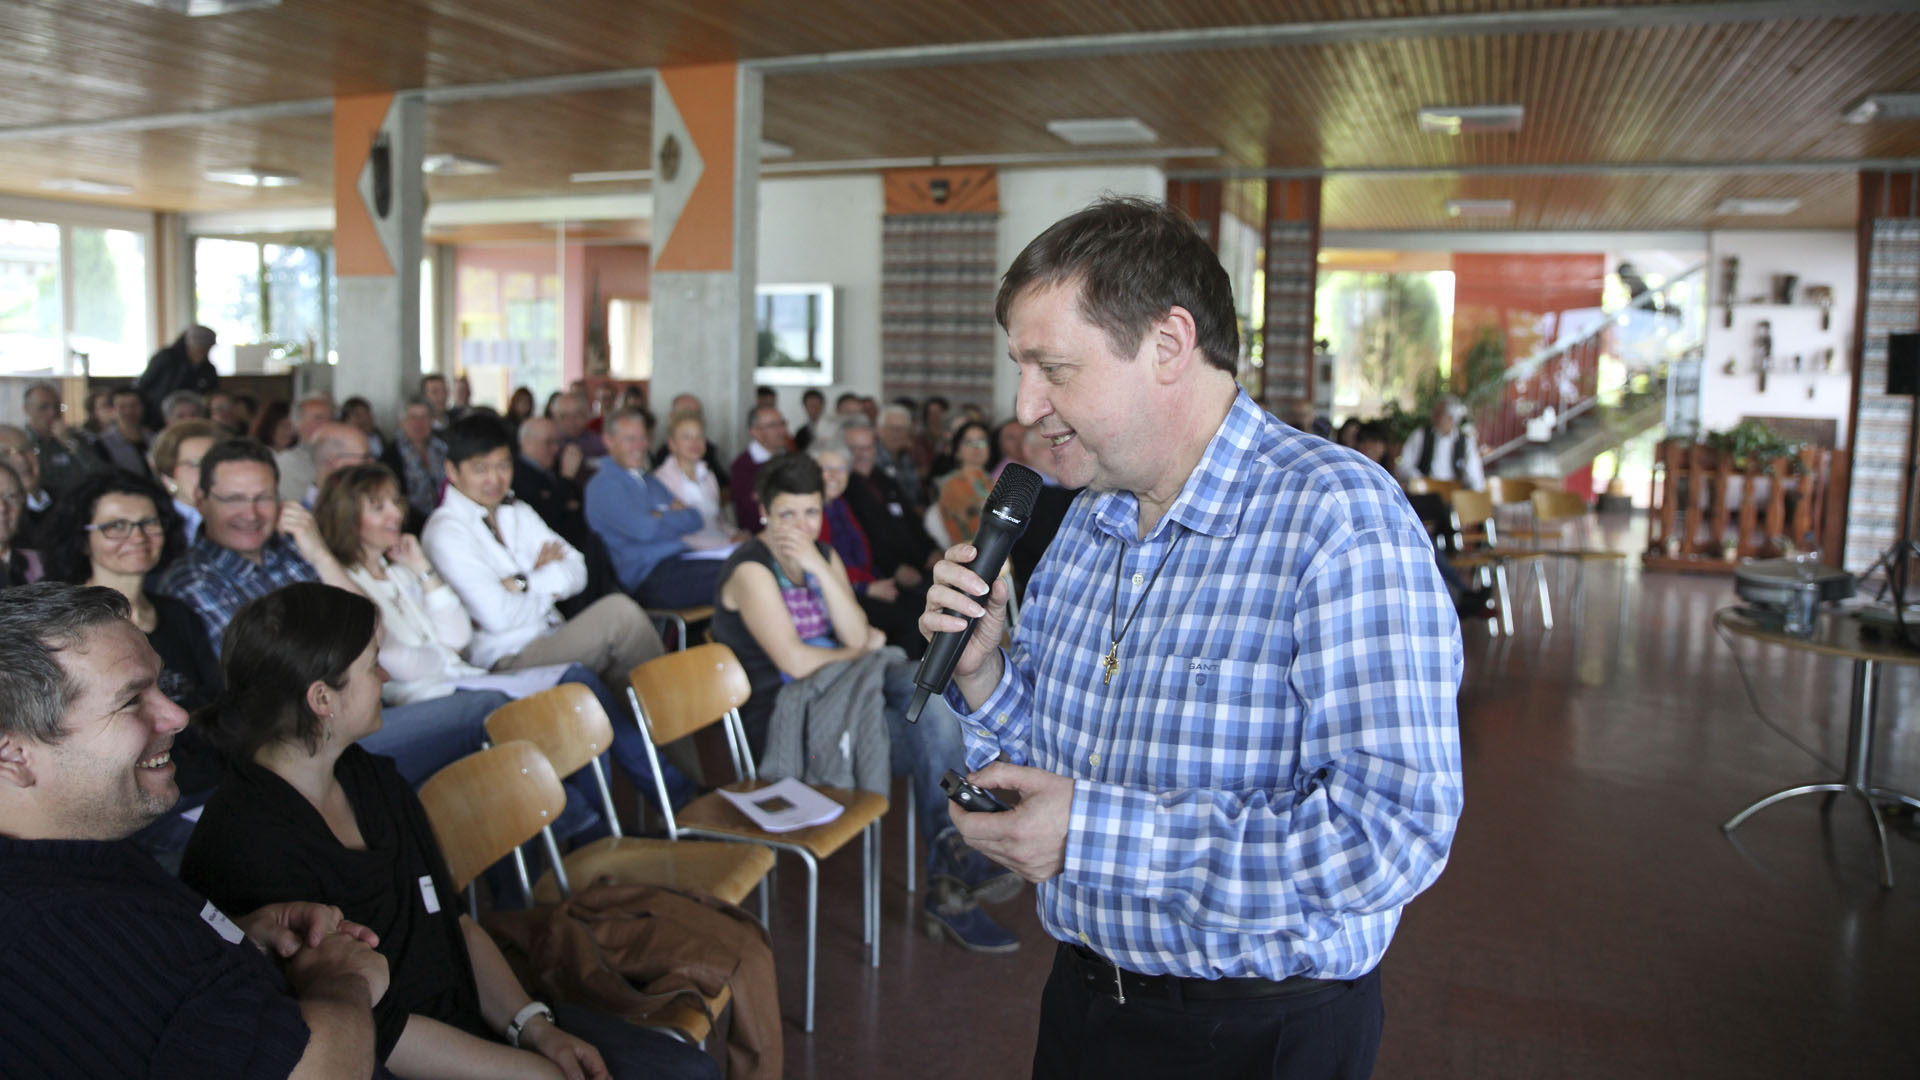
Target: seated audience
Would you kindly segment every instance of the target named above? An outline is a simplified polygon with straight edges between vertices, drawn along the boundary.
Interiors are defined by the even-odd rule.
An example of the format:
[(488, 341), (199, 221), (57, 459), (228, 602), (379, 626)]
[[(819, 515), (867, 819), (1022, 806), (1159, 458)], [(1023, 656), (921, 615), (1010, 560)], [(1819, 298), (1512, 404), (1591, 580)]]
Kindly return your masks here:
[(451, 414), (451, 392), (447, 381), (442, 374), (430, 373), (423, 376), (419, 384), (418, 397), (428, 405), (432, 431), (437, 434), (442, 433), (457, 417)]
[(668, 453), (666, 459), (657, 462), (654, 475), (679, 501), (700, 514), (700, 530), (680, 537), (689, 547), (698, 550), (713, 550), (744, 540), (749, 534), (725, 522), (718, 478), (706, 460), (711, 456), (711, 445), (705, 437), (703, 419), (697, 411), (675, 412), (668, 420), (664, 448)]
[(518, 386), (511, 393), (504, 419), (517, 430), (520, 424), (534, 415), (535, 403), (532, 391), (527, 386)]
[(686, 559), (691, 548), (682, 537), (699, 532), (705, 526), (700, 512), (684, 503), (646, 468), (652, 433), (645, 414), (638, 410), (621, 410), (606, 420), (605, 436), (609, 457), (585, 487), (585, 512), (588, 523), (605, 544), (623, 590), (647, 607), (682, 609), (711, 603), (721, 564), (717, 559)]
[(246, 431), (241, 421), (241, 409), (233, 394), (216, 390), (206, 395), (207, 419), (220, 426), (232, 435), (244, 435)]
[(735, 459), (730, 468), (730, 486), (737, 525), (746, 532), (757, 533), (764, 524), (761, 507), (756, 496), (756, 482), (759, 469), (773, 458), (788, 451), (790, 440), (786, 421), (777, 408), (757, 404), (748, 415), (749, 441), (745, 450)]
[(385, 444), (378, 430), (370, 402), (365, 397), (353, 396), (342, 403), (339, 419), (358, 430), (365, 436), (372, 458), (377, 459), (382, 456)]
[(958, 466), (939, 483), (939, 502), (941, 515), (951, 544), (970, 543), (978, 530), (980, 517), (993, 485), (991, 471), (997, 463), (993, 437), (986, 424), (967, 419), (959, 425), (950, 443), (950, 452)]
[(991, 478), (996, 484), (1007, 463), (1028, 464), (1025, 454), (1027, 428), (1016, 419), (1010, 419), (1003, 422), (995, 431), (995, 454), (998, 462), (990, 471)]
[(892, 579), (902, 590), (925, 587), (925, 573), (941, 554), (905, 497), (889, 475), (877, 467), (878, 451), (874, 426), (863, 416), (843, 421), (840, 437), (849, 450), (851, 473), (845, 499), (869, 543), (874, 576)]
[(114, 388), (95, 386), (88, 390), (84, 412), (86, 419), (82, 426), (84, 436), (96, 442), (116, 421), (112, 400)]
[(701, 1051), (662, 1034), (563, 1003), (536, 1009), (493, 941), (463, 910), (424, 808), (392, 761), (367, 750), (360, 741), (382, 727), (378, 609), (363, 596), (305, 582), (279, 590), (245, 605), (229, 628), (223, 659), (230, 693), (194, 721), (234, 765), (208, 805), (183, 859), (182, 880), (222, 906), (241, 910), (298, 896), (332, 904), (376, 933), (394, 976), (388, 992), (373, 1009), (377, 1059), (396, 1077), (581, 1075), (718, 1077), (717, 1066)]
[[(447, 493), (422, 532), (421, 544), (435, 569), (455, 591), (477, 627), (466, 653), (468, 662), (491, 671), (514, 671), (556, 664), (582, 664), (610, 687), (625, 687), (630, 669), (665, 652), (660, 638), (648, 617), (630, 597), (616, 592), (600, 598), (570, 619), (563, 619), (555, 603), (582, 590), (588, 584), (586, 557), (552, 530), (531, 507), (508, 501), (513, 465), (507, 425), (497, 417), (480, 413), (455, 423), (447, 430)], [(629, 709), (609, 710), (616, 729), (615, 758), (643, 792), (653, 792), (653, 775)], [(667, 779), (675, 799), (691, 790), (684, 776), (669, 765)]]
[(1023, 599), (1027, 583), (1056, 536), (1073, 501), (1081, 489), (1064, 487), (1053, 471), (1053, 452), (1048, 439), (1036, 430), (1027, 428), (1024, 436), (1023, 463), (1042, 478), (1042, 486), (1024, 532), (1015, 542), (1007, 558), (1012, 569), (1016, 595)]
[(213, 421), (186, 421), (168, 428), (155, 437), (152, 450), (152, 462), (155, 475), (170, 497), (176, 520), (177, 540), (175, 549), (182, 550), (197, 536), (202, 518), (199, 506), (199, 477), (201, 460), (216, 441), (224, 441), (231, 436)]
[(250, 437), (277, 453), (292, 447), (297, 440), (290, 408), (286, 402), (274, 401), (261, 410), (249, 429)]
[(384, 462), (402, 481), (407, 502), (410, 508), (408, 531), (418, 533), (438, 504), (441, 487), (444, 482), (447, 450), (445, 440), (434, 428), (432, 407), (425, 397), (417, 395), (406, 402), (396, 437), (386, 448)]
[[(584, 468), (590, 472), (606, 454), (605, 444), (599, 433), (588, 429), (590, 414), (588, 401), (583, 393), (567, 393), (552, 403), (551, 414), (564, 446), (570, 445), (578, 448), (584, 459)], [(587, 476), (583, 474), (581, 478), (583, 484)]]
[(549, 525), (572, 545), (580, 547), (588, 530), (584, 514), (584, 497), (576, 478), (584, 458), (576, 445), (563, 445), (553, 421), (535, 416), (522, 422), (517, 432), (519, 452), (515, 459), (512, 488), (515, 498), (532, 506)]
[(836, 438), (817, 440), (808, 452), (822, 471), (824, 504), (820, 539), (830, 544), (840, 556), (846, 573), (868, 621), (885, 635), (888, 643), (902, 649), (910, 659), (918, 660), (925, 650), (926, 642), (918, 628), (918, 618), (925, 605), (924, 589), (903, 590), (894, 579), (875, 575), (871, 545), (845, 497), (850, 485), (850, 455), (846, 446)]
[(1418, 429), (1409, 437), (1401, 453), (1397, 474), (1403, 482), (1419, 477), (1452, 482), (1475, 491), (1485, 491), (1486, 484), (1483, 466), (1472, 431), (1460, 425), (1459, 420), (1463, 411), (1457, 398), (1446, 396), (1434, 403), (1429, 424)]
[(283, 501), (300, 502), (306, 497), (314, 482), (310, 443), (321, 427), (332, 422), (334, 407), (331, 396), (321, 391), (305, 395), (294, 407), (292, 417), (296, 438), (291, 446), (275, 451), (275, 458), (280, 477), (280, 496)]
[(27, 428), (39, 460), (41, 484), (56, 498), (77, 486), (90, 475), (108, 470), (110, 466), (68, 427), (63, 417), (65, 408), (58, 389), (51, 383), (35, 382), (26, 389), (23, 396), (27, 420)]
[(254, 395), (243, 392), (232, 394), (233, 433), (237, 435), (246, 435), (253, 430), (256, 417), (259, 411), (259, 403)]
[(273, 904), (234, 919), (170, 876), (128, 840), (178, 800), (170, 749), (188, 718), (161, 690), (162, 661), (130, 620), (126, 597), (108, 589), (45, 583), (0, 593), (0, 731), (0, 923), (20, 931), (0, 937), (0, 1003), (9, 1021), (4, 1071), (16, 1077), (369, 1077), (375, 1070), (373, 1007), (387, 991), (388, 967), (370, 931), (342, 920), (337, 909), (307, 902)]
[(809, 388), (802, 394), (802, 406), (808, 422), (794, 435), (794, 449), (805, 452), (819, 434), (825, 407), (825, 398), (823, 392), (814, 388)]
[[(226, 627), (244, 603), (290, 583), (317, 580), (350, 590), (355, 587), (325, 543), (311, 514), (297, 503), (278, 503), (272, 455), (255, 442), (231, 440), (213, 446), (202, 460), (200, 486), (205, 516), (200, 534), (183, 555), (161, 574), (157, 591), (180, 600), (193, 609), (213, 651), (219, 653)], [(481, 745), (486, 715), (509, 699), (498, 691), (464, 691), (392, 710), (389, 725), (372, 747), (399, 760), (402, 772), (416, 783)]]
[(42, 546), (53, 515), (54, 502), (51, 495), (41, 486), (38, 454), (31, 436), (26, 430), (11, 424), (0, 424), (0, 463), (13, 469), (24, 487), (25, 501), (16, 538), (22, 545), (37, 550)]
[(344, 468), (368, 464), (374, 460), (368, 438), (358, 427), (342, 422), (329, 422), (316, 428), (312, 437), (307, 443), (314, 477), (313, 485), (304, 493), (301, 503), (311, 509), (316, 503), (319, 490), (329, 477)]
[[(905, 498), (912, 513), (918, 514), (926, 509), (928, 502), (924, 481), (929, 462), (916, 439), (913, 416), (910, 410), (901, 405), (890, 405), (883, 412), (877, 424), (879, 443), (876, 453), (877, 467), (889, 477)], [(944, 437), (929, 431), (930, 438)]]
[(205, 419), (207, 415), (206, 401), (199, 392), (189, 389), (180, 389), (168, 393), (162, 400), (162, 427), (193, 419)]
[[(701, 420), (703, 432), (703, 448), (699, 456), (715, 479), (724, 494), (729, 482), (729, 476), (716, 446), (709, 441), (704, 441), (704, 409), (700, 400), (695, 394), (683, 393), (673, 397), (668, 413), (670, 426), (666, 434), (671, 439), (671, 418), (689, 414)], [(658, 470), (674, 452), (669, 444), (664, 443), (653, 452), (650, 462)]]
[(112, 423), (96, 434), (95, 442), (101, 454), (113, 467), (138, 475), (149, 476), (148, 449), (154, 434), (143, 425), (144, 404), (138, 392), (129, 386), (111, 391)]
[(1356, 416), (1349, 416), (1338, 428), (1335, 440), (1338, 444), (1350, 448), (1356, 448), (1357, 435), (1362, 425), (1362, 420)]
[(11, 466), (0, 465), (0, 588), (10, 588), (39, 580), (44, 572), (39, 551), (15, 545), (15, 538), (24, 519), (27, 503), (26, 488), (19, 475)]
[[(785, 684), (805, 679), (837, 661), (857, 659), (884, 647), (884, 635), (866, 622), (837, 551), (817, 539), (822, 528), (824, 485), (820, 467), (805, 455), (789, 454), (772, 460), (761, 470), (759, 498), (767, 508), (767, 525), (758, 538), (745, 542), (725, 563), (712, 629), (714, 640), (731, 647), (747, 674), (752, 692), (740, 711), (755, 760), (764, 757), (775, 700)], [(903, 713), (913, 694), (916, 663), (890, 652), (885, 674), (883, 707), (890, 737), (892, 772), (914, 776), (914, 819), (929, 848), (929, 888), (924, 917), (929, 934), (950, 936), (966, 949), (1004, 953), (1018, 948), (1018, 938), (992, 921), (975, 899), (1005, 900), (1020, 888), (1017, 876), (965, 847), (951, 823), (939, 779), (965, 757), (958, 721), (942, 697), (931, 698), (917, 723), (908, 724)]]

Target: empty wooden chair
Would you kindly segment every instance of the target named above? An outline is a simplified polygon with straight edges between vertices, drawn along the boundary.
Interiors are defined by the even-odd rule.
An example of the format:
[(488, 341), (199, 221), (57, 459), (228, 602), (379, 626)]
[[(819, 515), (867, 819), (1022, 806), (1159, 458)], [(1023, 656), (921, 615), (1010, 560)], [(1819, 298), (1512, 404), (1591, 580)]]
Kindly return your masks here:
[(1500, 548), (1492, 495), (1460, 488), (1451, 497), (1454, 529), (1464, 538), (1476, 538), (1480, 541), (1448, 557), (1457, 570), (1472, 572), (1483, 579), (1490, 579), (1495, 592), (1498, 619), (1491, 629), (1512, 637), (1515, 629), (1508, 569), (1516, 563), (1529, 564), (1539, 591), (1543, 628), (1552, 629), (1552, 612), (1545, 582), (1539, 567), (1540, 558), (1537, 552)]
[[(806, 985), (803, 1030), (814, 1029), (818, 914), (818, 861), (837, 852), (859, 835), (863, 851), (863, 942), (869, 945), (871, 964), (879, 964), (879, 892), (880, 866), (879, 823), (889, 804), (880, 794), (815, 786), (844, 808), (839, 817), (825, 825), (777, 834), (762, 830), (716, 791), (703, 795), (676, 813), (670, 808), (663, 781), (658, 779), (661, 806), (665, 806), (669, 838), (678, 841), (684, 834), (751, 843), (797, 855), (807, 868)], [(726, 787), (733, 791), (750, 791), (766, 786), (758, 777), (738, 708), (751, 694), (748, 679), (731, 649), (719, 644), (704, 644), (641, 664), (630, 672), (628, 692), (642, 727), (649, 737), (648, 752), (659, 777), (658, 746), (718, 723), (722, 725), (739, 779)]]

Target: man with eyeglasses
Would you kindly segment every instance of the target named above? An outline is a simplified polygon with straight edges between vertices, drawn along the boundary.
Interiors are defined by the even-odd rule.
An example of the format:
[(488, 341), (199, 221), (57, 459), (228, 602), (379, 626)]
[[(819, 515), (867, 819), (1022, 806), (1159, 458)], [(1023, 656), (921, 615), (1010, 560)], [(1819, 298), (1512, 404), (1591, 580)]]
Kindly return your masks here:
[(757, 534), (763, 527), (762, 512), (756, 493), (755, 484), (759, 470), (767, 461), (790, 450), (791, 444), (787, 422), (776, 406), (758, 405), (749, 414), (750, 440), (746, 448), (733, 462), (730, 469), (730, 486), (739, 528)]
[(31, 436), (26, 430), (11, 424), (0, 424), (0, 462), (12, 467), (21, 479), (26, 499), (22, 520), (16, 532), (15, 541), (20, 546), (37, 550), (42, 549), (54, 517), (54, 502), (51, 495), (42, 487), (39, 457)]
[(41, 483), (56, 497), (71, 490), (90, 476), (109, 469), (107, 462), (83, 443), (68, 427), (63, 418), (65, 408), (57, 388), (47, 382), (30, 385), (23, 395), (29, 431), (40, 460)]

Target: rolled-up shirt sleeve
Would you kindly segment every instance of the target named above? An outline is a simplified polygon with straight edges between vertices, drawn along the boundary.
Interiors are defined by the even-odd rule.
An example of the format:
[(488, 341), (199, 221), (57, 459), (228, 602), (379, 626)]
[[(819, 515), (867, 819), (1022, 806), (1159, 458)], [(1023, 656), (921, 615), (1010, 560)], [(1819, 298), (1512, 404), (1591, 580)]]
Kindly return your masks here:
[(959, 719), (966, 747), (966, 764), (969, 771), (975, 771), (1002, 757), (1016, 765), (1029, 765), (1033, 715), (1033, 681), (1029, 659), (1017, 646), (1013, 653), (1001, 649), (1003, 663), (1001, 678), (979, 710), (971, 710), (957, 686), (950, 684), (946, 692), (946, 700)]
[[(1426, 540), (1409, 527), (1384, 524), (1351, 532), (1318, 552), (1304, 574), (1291, 620), (1294, 649), (1287, 682), (1301, 709), (1297, 765), (1286, 787), (1248, 792), (1196, 789), (1158, 792), (1087, 780), (1076, 781), (1063, 873), (1065, 883), (1148, 901), (1198, 930), (1324, 937), (1340, 925), (1337, 915), (1382, 912), (1404, 904), (1434, 881), (1443, 868), (1462, 803), (1456, 699), (1462, 668), (1457, 621)], [(974, 736), (969, 729), (969, 764), (974, 758)]]

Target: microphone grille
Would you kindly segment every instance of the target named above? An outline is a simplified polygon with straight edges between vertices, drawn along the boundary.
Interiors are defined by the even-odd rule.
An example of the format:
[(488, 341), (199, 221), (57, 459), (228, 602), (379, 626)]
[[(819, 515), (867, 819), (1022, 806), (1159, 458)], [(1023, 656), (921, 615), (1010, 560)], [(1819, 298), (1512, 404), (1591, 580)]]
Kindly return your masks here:
[(1024, 521), (1030, 514), (1044, 483), (1037, 472), (1023, 465), (1009, 461), (1005, 466), (988, 499), (987, 509), (1001, 507)]

